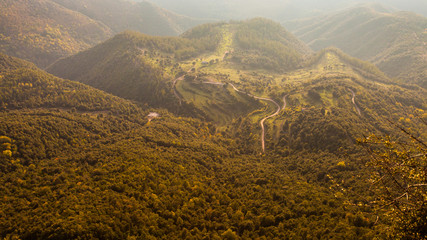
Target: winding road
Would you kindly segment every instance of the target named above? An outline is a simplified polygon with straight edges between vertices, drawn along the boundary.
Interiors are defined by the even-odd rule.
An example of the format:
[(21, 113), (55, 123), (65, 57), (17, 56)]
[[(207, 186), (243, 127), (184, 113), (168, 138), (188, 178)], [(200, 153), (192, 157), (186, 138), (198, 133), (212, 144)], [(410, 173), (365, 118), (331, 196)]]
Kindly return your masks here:
[[(260, 100), (271, 102), (275, 105), (277, 106), (277, 110), (272, 114), (264, 118), (260, 121), (261, 131), (262, 129), (261, 138), (261, 142), (263, 154), (265, 151), (265, 124), (264, 126), (265, 121), (273, 117), (277, 116), (280, 112), (281, 111), (285, 109), (287, 104), (286, 99), (287, 95), (286, 94), (283, 98), (283, 103), (284, 103), (282, 107), (275, 101), (273, 99), (261, 97), (256, 96), (249, 93), (247, 93), (238, 89), (231, 83), (229, 83), (236, 92), (242, 93), (254, 98)], [(172, 85), (173, 90), (174, 94), (178, 100), (180, 107), (182, 104), (182, 99), (179, 93), (177, 92), (176, 87), (177, 82), (183, 80), (186, 75), (185, 73), (183, 76), (174, 79)], [(206, 81), (205, 84), (220, 85), (224, 85), (226, 84), (218, 82), (210, 81)], [(226, 52), (223, 57), (223, 61), (227, 53), (227, 52)], [(188, 73), (192, 70), (190, 68), (190, 70), (186, 72)]]
[(289, 95), (285, 95), (283, 98), (283, 104), (282, 111), (285, 110), (287, 104), (286, 97)]
[(184, 79), (185, 75), (182, 76), (177, 78), (173, 80), (172, 87), (174, 94), (178, 100), (179, 102), (180, 107), (182, 104), (182, 99), (176, 89), (176, 85), (177, 81), (180, 81)]
[(356, 94), (355, 93), (352, 89), (348, 88), (351, 92), (352, 94), (352, 102), (354, 105), (358, 114), (361, 115), (361, 112), (355, 101)]
[(278, 115), (280, 112), (280, 111), (285, 109), (286, 105), (286, 96), (283, 97), (284, 103), (283, 108), (281, 108), (279, 104), (275, 101), (272, 99), (262, 97), (258, 97), (248, 93), (242, 91), (238, 89), (231, 83), (230, 84), (235, 91), (238, 92), (245, 94), (256, 99), (267, 101), (271, 102), (277, 106), (277, 111), (272, 114), (264, 118), (260, 121), (261, 128), (262, 130), (261, 137), (262, 151), (265, 152), (265, 129), (264, 122), (268, 119)]
[[(174, 94), (179, 101), (179, 104), (181, 107), (182, 103), (182, 99), (180, 95), (179, 94), (176, 89), (176, 85), (177, 81), (179, 81), (184, 80), (184, 79), (186, 75), (185, 73), (183, 76), (176, 78), (173, 80), (172, 87)], [(190, 73), (192, 69), (191, 69), (186, 72), (189, 73)], [(197, 79), (197, 76), (196, 77)]]

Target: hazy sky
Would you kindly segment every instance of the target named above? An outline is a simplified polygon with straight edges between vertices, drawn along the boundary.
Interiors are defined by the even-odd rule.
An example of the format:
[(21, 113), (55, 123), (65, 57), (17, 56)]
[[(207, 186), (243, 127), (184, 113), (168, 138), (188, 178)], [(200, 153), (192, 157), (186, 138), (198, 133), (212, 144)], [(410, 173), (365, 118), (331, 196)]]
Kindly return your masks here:
[[(148, 0), (160, 6), (175, 12), (189, 16), (201, 18), (232, 19), (242, 19), (260, 16), (268, 17), (280, 21), (288, 20), (316, 15), (348, 7), (359, 2), (379, 2), (386, 6), (396, 8), (407, 11), (412, 11), (427, 16), (427, 0), (381, 0), (371, 1), (367, 0), (363, 1), (357, 0)], [(145, 0), (136, 0), (140, 2)]]

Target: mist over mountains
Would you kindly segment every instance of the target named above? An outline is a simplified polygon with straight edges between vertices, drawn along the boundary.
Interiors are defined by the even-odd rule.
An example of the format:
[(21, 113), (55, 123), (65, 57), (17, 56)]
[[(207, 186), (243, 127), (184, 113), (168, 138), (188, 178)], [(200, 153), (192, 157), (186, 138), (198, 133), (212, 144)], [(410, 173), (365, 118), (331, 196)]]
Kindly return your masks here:
[(353, 4), (374, 2), (383, 4), (396, 9), (396, 10), (411, 11), (427, 16), (427, 2), (423, 0), (410, 0), (406, 1), (400, 0), (359, 1), (357, 0), (329, 0), (325, 1), (311, 0), (267, 0), (262, 2), (255, 0), (244, 1), (242, 0), (220, 0), (216, 1), (210, 0), (185, 0), (181, 1), (165, 0), (149, 0), (160, 6), (175, 12), (189, 16), (203, 18), (211, 18), (225, 20), (236, 19), (245, 19), (255, 17), (265, 17), (273, 19), (277, 21), (285, 21), (299, 18), (310, 17), (346, 8)]

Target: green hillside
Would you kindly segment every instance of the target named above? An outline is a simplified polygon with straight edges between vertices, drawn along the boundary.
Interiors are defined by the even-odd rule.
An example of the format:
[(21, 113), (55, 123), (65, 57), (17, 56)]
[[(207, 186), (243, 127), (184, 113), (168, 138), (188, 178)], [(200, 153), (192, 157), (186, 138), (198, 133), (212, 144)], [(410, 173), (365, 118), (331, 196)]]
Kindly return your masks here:
[[(385, 225), (374, 225), (375, 214), (368, 204), (370, 196), (360, 197), (356, 193), (365, 187), (363, 182), (354, 183), (354, 177), (364, 172), (359, 170), (356, 155), (338, 158), (325, 152), (316, 156), (303, 153), (289, 157), (283, 155), (259, 156), (246, 153), (235, 140), (217, 133), (213, 125), (196, 119), (177, 117), (164, 110), (153, 110), (161, 115), (148, 122), (149, 109), (142, 109), (130, 102), (79, 83), (60, 79), (46, 73), (23, 61), (0, 54), (1, 129), (0, 138), (2, 150), (0, 157), (1, 180), (0, 233), (1, 238), (42, 239), (68, 239), (81, 238), (114, 239), (136, 238), (149, 239), (192, 238), (198, 239), (279, 238), (373, 238)], [(310, 161), (323, 162), (320, 171), (313, 169), (307, 172)], [(338, 189), (335, 181), (341, 182)]]
[(280, 71), (293, 69), (298, 66), (304, 54), (310, 53), (310, 50), (303, 43), (288, 32), (278, 23), (269, 20), (258, 18), (260, 19), (253, 19), (245, 22), (236, 27), (235, 39), (236, 45), (235, 51), (233, 55), (233, 60), (244, 65), (247, 65), (251, 67), (264, 68), (271, 70), (278, 70)]
[(355, 57), (370, 61), (375, 64), (390, 77), (400, 79), (405, 82), (410, 83), (415, 83), (425, 88), (427, 85), (426, 78), (427, 74), (426, 70), (427, 61), (425, 57), (427, 53), (427, 49), (425, 45), (427, 41), (427, 35), (425, 30), (427, 27), (427, 18), (408, 12), (399, 12), (391, 13), (375, 6), (368, 5), (338, 12), (334, 14), (299, 21), (289, 22), (285, 24), (293, 33), (305, 42), (316, 51), (329, 46), (334, 46)]

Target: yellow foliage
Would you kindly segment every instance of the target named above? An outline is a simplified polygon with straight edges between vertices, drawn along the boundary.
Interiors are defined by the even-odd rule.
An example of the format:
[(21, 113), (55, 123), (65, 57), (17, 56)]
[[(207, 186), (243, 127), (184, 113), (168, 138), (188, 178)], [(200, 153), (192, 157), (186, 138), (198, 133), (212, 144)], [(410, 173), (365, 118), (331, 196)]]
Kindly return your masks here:
[(5, 150), (1, 153), (4, 155), (8, 157), (12, 157), (12, 152), (9, 150)]

